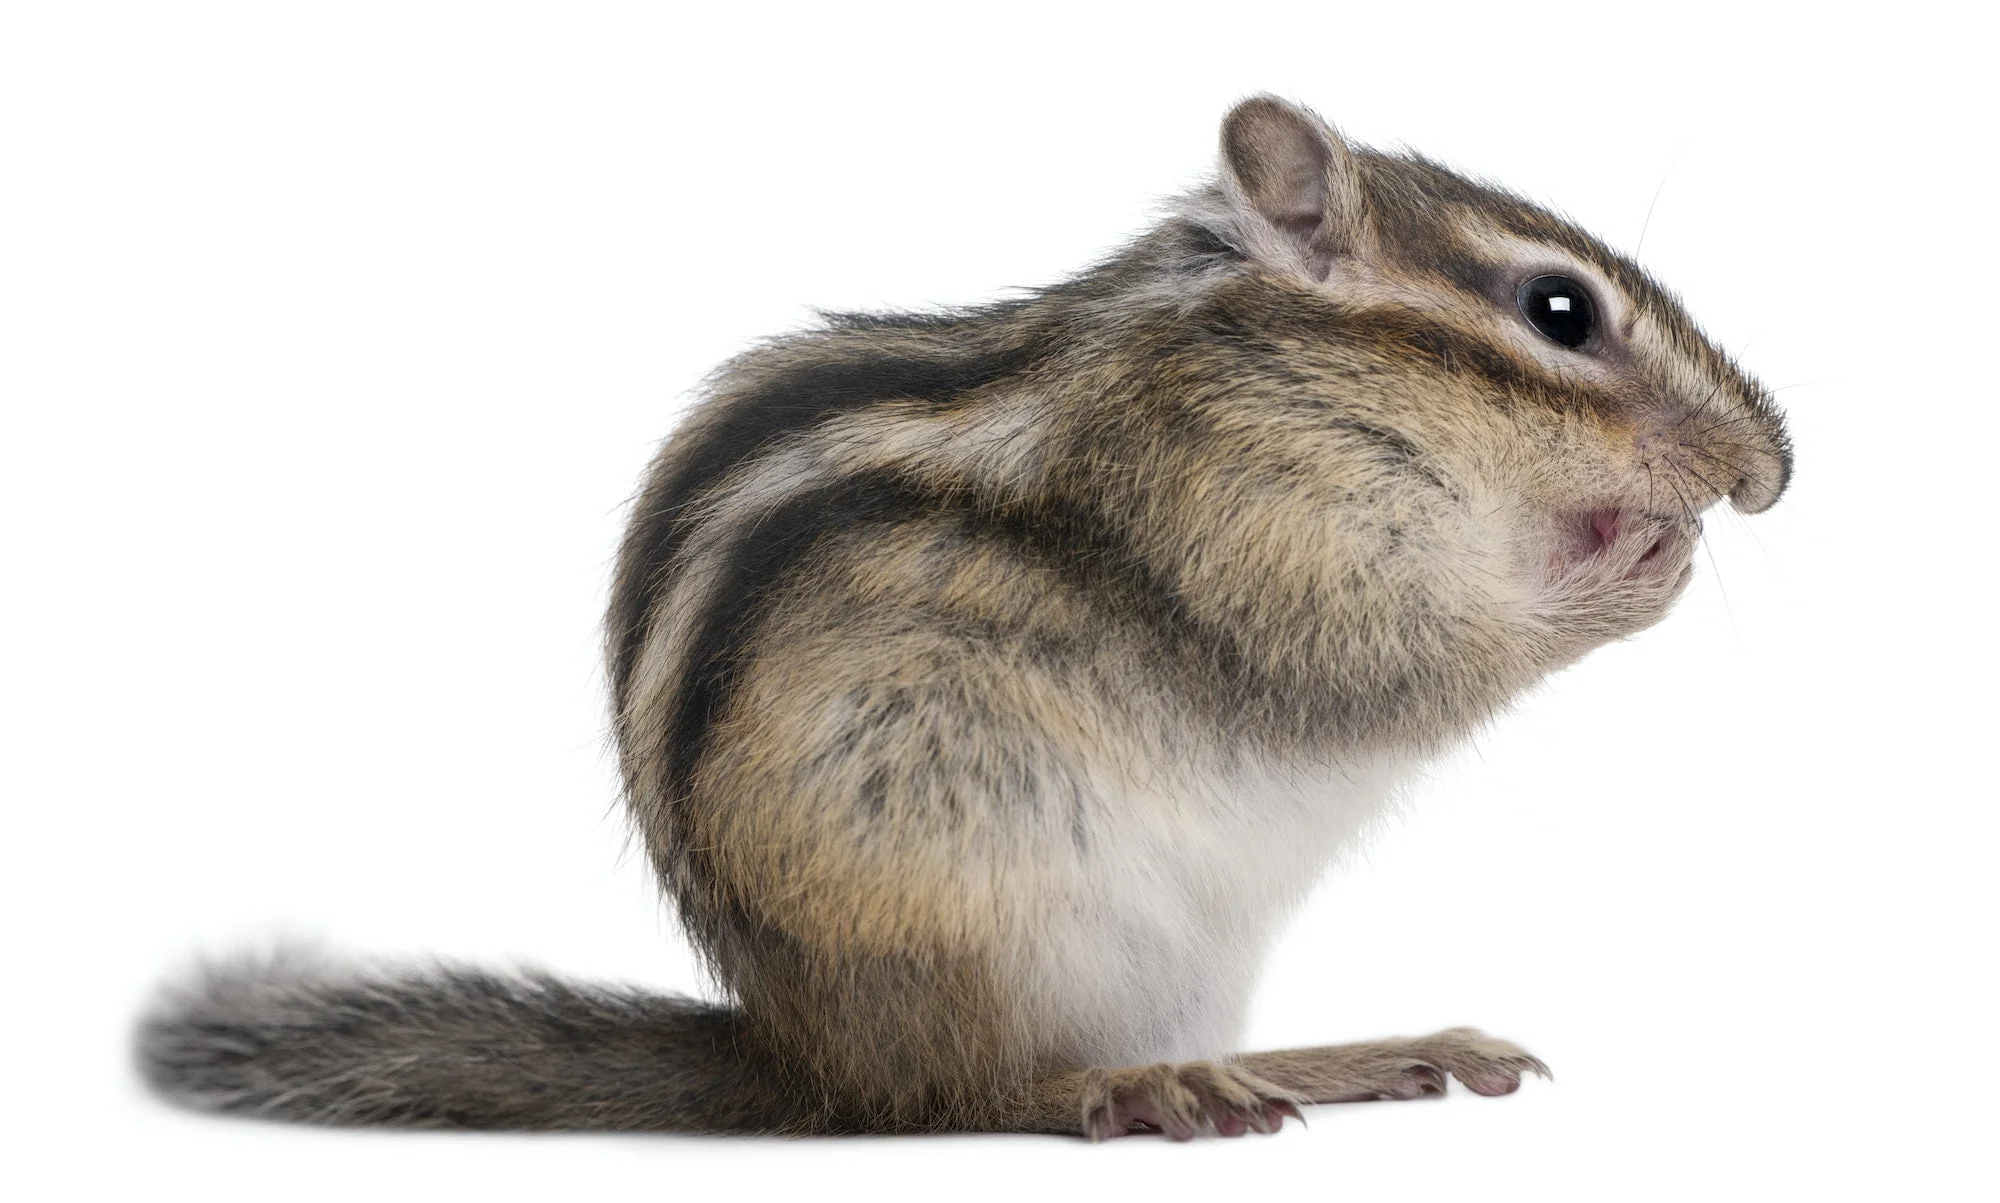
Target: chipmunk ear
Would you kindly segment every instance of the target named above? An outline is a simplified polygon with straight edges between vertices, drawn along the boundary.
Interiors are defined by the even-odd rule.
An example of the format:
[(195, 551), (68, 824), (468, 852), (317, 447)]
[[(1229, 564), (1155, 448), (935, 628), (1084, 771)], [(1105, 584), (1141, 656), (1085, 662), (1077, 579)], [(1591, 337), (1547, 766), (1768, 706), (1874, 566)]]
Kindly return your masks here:
[(1359, 162), (1337, 131), (1310, 111), (1271, 96), (1256, 96), (1239, 103), (1225, 118), (1220, 135), (1224, 190), (1244, 217), (1252, 255), (1292, 265), (1316, 281), (1326, 279), (1336, 258), (1363, 256), (1371, 249), (1373, 234)]

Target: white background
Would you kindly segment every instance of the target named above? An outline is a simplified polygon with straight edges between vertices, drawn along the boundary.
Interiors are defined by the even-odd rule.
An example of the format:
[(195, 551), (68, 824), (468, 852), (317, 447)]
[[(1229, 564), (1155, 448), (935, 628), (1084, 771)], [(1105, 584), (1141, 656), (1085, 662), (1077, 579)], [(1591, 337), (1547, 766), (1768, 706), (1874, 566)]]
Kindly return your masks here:
[[(1634, 1199), (1973, 1197), (1993, 1184), (1993, 550), (1988, 468), (1995, 442), (1991, 36), (1963, 9), (1904, 4), (1877, 21), (1826, 6), (1368, 5), (927, 5), (895, 10), (346, 5), (11, 5), (0, 20), (0, 503), (4, 503), (5, 1121), (17, 1198), (1056, 1198), (1211, 1192), (1252, 1197)], [(833, 1141), (336, 1133), (186, 1117), (152, 1103), (127, 1072), (124, 1029), (151, 981), (193, 954), (292, 932), (351, 948), (503, 958), (692, 990), (700, 982), (616, 815), (594, 631), (625, 500), (702, 372), (752, 339), (806, 322), (809, 308), (967, 303), (1057, 279), (1143, 226), (1154, 204), (1209, 169), (1216, 121), (1233, 98), (1266, 89), (1309, 102), (1364, 142), (1411, 145), (1560, 207), (1641, 257), (1789, 408), (1800, 455), (1794, 492), (1764, 517), (1717, 516), (1696, 586), (1669, 622), (1560, 676), (1433, 775), (1404, 821), (1328, 882), (1272, 959), (1249, 1038), (1264, 1047), (1478, 1024), (1531, 1045), (1558, 1073), (1510, 1098), (1316, 1108), (1307, 1131), (1190, 1146), (1014, 1137)]]

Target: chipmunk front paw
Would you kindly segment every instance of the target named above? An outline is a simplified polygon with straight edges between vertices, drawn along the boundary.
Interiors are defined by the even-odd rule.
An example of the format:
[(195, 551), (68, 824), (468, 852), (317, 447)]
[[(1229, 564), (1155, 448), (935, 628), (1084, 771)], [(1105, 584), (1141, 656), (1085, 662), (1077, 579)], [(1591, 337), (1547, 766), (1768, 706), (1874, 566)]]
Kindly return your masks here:
[(1428, 1063), (1449, 1074), (1475, 1093), (1490, 1096), (1510, 1094), (1519, 1089), (1523, 1075), (1529, 1073), (1552, 1080), (1552, 1074), (1545, 1063), (1512, 1042), (1488, 1035), (1475, 1028), (1461, 1027), (1446, 1030), (1414, 1041), (1412, 1051)]

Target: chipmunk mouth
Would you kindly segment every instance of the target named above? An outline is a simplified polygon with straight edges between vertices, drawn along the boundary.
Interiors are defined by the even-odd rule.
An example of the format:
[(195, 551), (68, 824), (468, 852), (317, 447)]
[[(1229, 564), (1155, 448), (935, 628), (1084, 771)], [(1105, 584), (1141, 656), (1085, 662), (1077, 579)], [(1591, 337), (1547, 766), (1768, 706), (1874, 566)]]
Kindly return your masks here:
[(1565, 525), (1562, 553), (1568, 570), (1588, 570), (1633, 581), (1678, 575), (1688, 564), (1700, 532), (1699, 521), (1684, 515), (1665, 515), (1624, 506), (1608, 505), (1585, 510), (1571, 516)]

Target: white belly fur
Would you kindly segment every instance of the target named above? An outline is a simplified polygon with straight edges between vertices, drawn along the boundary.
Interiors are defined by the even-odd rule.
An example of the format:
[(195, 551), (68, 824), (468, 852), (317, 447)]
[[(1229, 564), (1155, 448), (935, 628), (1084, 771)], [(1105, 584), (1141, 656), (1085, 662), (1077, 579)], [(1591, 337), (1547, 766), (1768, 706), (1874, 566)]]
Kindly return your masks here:
[(1381, 756), (1350, 765), (1301, 767), (1235, 762), (1107, 792), (1092, 815), (1090, 849), (1051, 893), (1038, 939), (1019, 953), (1038, 1042), (1054, 1060), (1071, 1064), (1113, 1066), (1221, 1057), (1234, 1053), (1263, 957), (1273, 937), (1335, 857), (1387, 811), (1415, 763), (1412, 756)]

